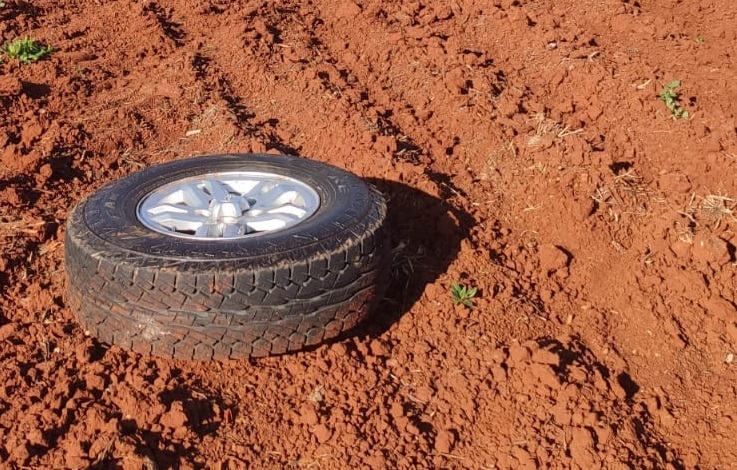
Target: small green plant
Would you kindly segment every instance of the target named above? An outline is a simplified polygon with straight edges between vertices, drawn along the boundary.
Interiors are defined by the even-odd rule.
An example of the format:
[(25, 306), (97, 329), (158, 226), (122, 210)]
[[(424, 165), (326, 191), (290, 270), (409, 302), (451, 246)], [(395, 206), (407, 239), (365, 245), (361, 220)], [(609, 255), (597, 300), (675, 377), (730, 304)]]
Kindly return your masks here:
[(2, 46), (0, 50), (11, 58), (19, 60), (26, 64), (36, 61), (53, 52), (53, 48), (48, 46), (43, 46), (34, 39), (27, 35), (24, 39), (16, 39)]
[(473, 308), (474, 306), (473, 298), (477, 295), (477, 288), (473, 287), (467, 287), (464, 285), (455, 283), (451, 285), (451, 293), (454, 305), (462, 304), (469, 308)]
[(703, 44), (705, 42), (705, 38), (704, 37), (699, 35), (700, 36), (696, 36), (695, 41), (698, 44)]
[(689, 113), (680, 106), (680, 98), (679, 93), (675, 90), (681, 86), (680, 80), (674, 80), (664, 86), (664, 88), (660, 91), (660, 97), (671, 113), (674, 119), (682, 118), (687, 120), (689, 117)]

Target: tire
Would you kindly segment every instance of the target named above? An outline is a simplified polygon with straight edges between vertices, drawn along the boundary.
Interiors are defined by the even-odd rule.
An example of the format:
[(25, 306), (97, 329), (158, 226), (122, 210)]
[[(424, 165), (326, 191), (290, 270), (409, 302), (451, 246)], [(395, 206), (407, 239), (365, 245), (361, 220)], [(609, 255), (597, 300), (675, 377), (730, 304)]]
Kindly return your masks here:
[[(300, 350), (336, 336), (360, 323), (383, 293), (390, 255), (386, 223), (386, 204), (380, 193), (357, 177), (335, 167), (297, 157), (247, 154), (197, 157), (152, 167), (107, 185), (75, 205), (66, 223), (65, 256), (69, 303), (83, 328), (105, 343), (147, 355), (205, 361), (266, 356)], [(302, 205), (313, 191), (319, 197), (319, 205), (304, 206), (316, 212), (293, 225), (277, 230), (238, 234), (233, 238), (213, 237), (212, 230), (227, 232), (232, 219), (218, 218), (214, 229), (199, 227), (195, 233), (158, 226), (149, 219), (158, 209), (145, 212), (146, 202), (163, 200), (149, 194), (184, 194), (167, 188), (180, 184), (192, 186), (216, 174), (218, 178), (241, 178), (239, 172), (254, 178), (287, 178), (309, 188), (297, 199)], [(211, 200), (209, 213), (224, 213), (225, 202), (216, 210)], [(238, 194), (220, 198), (230, 204), (231, 196), (259, 204)], [(279, 215), (277, 223), (297, 216)], [(169, 215), (172, 203), (162, 204)], [(213, 189), (198, 189), (209, 194)]]

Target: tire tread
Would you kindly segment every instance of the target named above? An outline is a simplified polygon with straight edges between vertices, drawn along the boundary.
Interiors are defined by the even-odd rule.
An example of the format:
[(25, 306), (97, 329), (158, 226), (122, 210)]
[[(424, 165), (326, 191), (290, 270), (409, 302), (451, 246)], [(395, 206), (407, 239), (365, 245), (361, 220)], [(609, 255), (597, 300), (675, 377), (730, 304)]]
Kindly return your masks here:
[(216, 262), (163, 262), (159, 265), (143, 257), (152, 255), (121, 253), (111, 247), (109, 252), (99, 251), (97, 236), (79, 219), (80, 205), (73, 212), (67, 227), (65, 251), (70, 306), (76, 310), (81, 325), (101, 341), (143, 354), (172, 358), (198, 360), (240, 359), (293, 352), (334, 337), (353, 327), (366, 316), (370, 308), (381, 295), (380, 280), (387, 275), (389, 252), (385, 219), (386, 209), (383, 198), (372, 188), (372, 197), (369, 213), (362, 217), (363, 231), (332, 251), (317, 250), (308, 258), (269, 267), (248, 266), (220, 268)]

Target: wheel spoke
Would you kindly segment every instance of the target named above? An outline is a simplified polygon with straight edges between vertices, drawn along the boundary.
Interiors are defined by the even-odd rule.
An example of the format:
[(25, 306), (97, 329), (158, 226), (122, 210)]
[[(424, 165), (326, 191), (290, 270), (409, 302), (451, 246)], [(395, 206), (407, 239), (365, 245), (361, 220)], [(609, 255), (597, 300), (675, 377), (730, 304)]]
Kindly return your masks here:
[(277, 230), (283, 228), (288, 224), (299, 219), (297, 217), (286, 214), (274, 214), (268, 213), (262, 215), (244, 218), (243, 222), (252, 232), (257, 232)]
[(205, 186), (203, 187), (207, 188), (214, 199), (219, 202), (224, 202), (229, 198), (230, 194), (229, 189), (222, 182), (211, 179), (209, 179), (204, 182)]
[(252, 209), (268, 210), (276, 206), (280, 206), (295, 199), (299, 196), (296, 191), (290, 191), (284, 192), (273, 189), (272, 190), (262, 195), (256, 195), (255, 197), (256, 201)]
[(233, 224), (225, 224), (222, 228), (222, 237), (227, 238), (234, 238), (238, 236), (243, 234), (244, 228), (247, 228), (239, 225)]
[(178, 237), (209, 240), (240, 238), (283, 229), (296, 225), (315, 213), (319, 207), (320, 199), (316, 191), (304, 182), (281, 175), (267, 173), (242, 171), (236, 172), (212, 173), (183, 179), (161, 187), (144, 198), (139, 205), (138, 216), (143, 224), (154, 231)]
[(185, 213), (168, 211), (157, 214), (151, 216), (151, 219), (159, 224), (172, 230), (189, 232), (192, 231), (196, 231), (199, 227), (203, 225), (204, 221), (202, 217), (193, 213)]
[(208, 209), (212, 198), (198, 186), (189, 184), (187, 185), (183, 185), (181, 190), (183, 202), (189, 206), (199, 209)]
[(256, 197), (261, 193), (264, 187), (268, 184), (271, 184), (267, 181), (258, 181), (248, 189), (249, 190), (243, 193), (243, 194), (247, 196), (251, 196)]
[(189, 215), (196, 217), (201, 216), (201, 211), (198, 209), (181, 204), (172, 204), (167, 203), (161, 204), (148, 208), (147, 212), (152, 218), (160, 215), (167, 214), (172, 216), (181, 215)]
[(200, 237), (204, 238), (208, 237), (217, 236), (217, 235), (211, 233), (213, 230), (213, 224), (202, 224), (201, 226), (197, 228), (194, 234), (196, 237)]
[(265, 213), (270, 214), (284, 214), (291, 215), (295, 217), (299, 218), (303, 217), (306, 212), (304, 209), (293, 204), (289, 203), (274, 207), (265, 211)]

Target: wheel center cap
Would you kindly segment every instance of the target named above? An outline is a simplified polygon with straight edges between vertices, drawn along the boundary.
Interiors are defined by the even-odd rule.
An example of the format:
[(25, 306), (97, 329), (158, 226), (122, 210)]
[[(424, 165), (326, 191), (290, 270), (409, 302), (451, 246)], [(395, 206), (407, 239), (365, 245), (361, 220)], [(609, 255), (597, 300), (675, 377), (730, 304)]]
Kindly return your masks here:
[(218, 223), (222, 222), (227, 223), (234, 223), (237, 219), (245, 214), (251, 207), (248, 201), (243, 197), (237, 197), (234, 201), (231, 195), (228, 195), (223, 202), (214, 200), (211, 202), (210, 217), (210, 221)]

